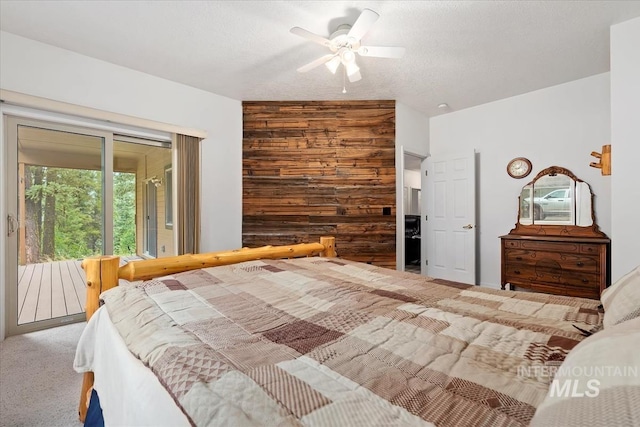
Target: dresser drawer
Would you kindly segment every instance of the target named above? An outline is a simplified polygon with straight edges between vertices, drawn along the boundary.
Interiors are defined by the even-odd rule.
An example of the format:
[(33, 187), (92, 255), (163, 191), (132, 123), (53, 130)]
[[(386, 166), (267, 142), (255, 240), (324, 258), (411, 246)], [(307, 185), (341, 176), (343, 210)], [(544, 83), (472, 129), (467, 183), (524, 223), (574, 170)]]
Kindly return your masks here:
[(548, 263), (552, 263), (558, 268), (569, 270), (585, 272), (597, 274), (600, 268), (599, 260), (597, 256), (593, 256), (578, 254), (569, 254), (553, 252), (518, 249), (505, 249), (505, 262), (510, 263), (514, 262), (529, 265), (535, 266), (540, 263), (544, 264)]
[(574, 287), (575, 286), (558, 285), (554, 285), (534, 282), (532, 283), (517, 284), (516, 286), (522, 288), (529, 289), (534, 291), (563, 296), (577, 297), (595, 299), (599, 299), (600, 293), (598, 289)]
[[(532, 283), (538, 278), (534, 266), (520, 263), (506, 263), (504, 269), (503, 278), (506, 282), (514, 284), (521, 283)], [(559, 275), (558, 277), (546, 277), (545, 280), (555, 285), (561, 284)], [(540, 282), (543, 280), (538, 280), (536, 281)]]
[(569, 296), (587, 298), (596, 299), (600, 299), (600, 288), (586, 288), (574, 286), (564, 286), (563, 289), (565, 295)]
[(505, 266), (505, 277), (508, 282), (512, 280), (517, 281), (536, 282), (545, 282), (555, 284), (563, 284), (562, 277), (563, 277), (562, 270), (552, 268), (552, 266), (543, 264), (537, 267), (533, 265), (518, 263), (507, 263)]
[(562, 282), (570, 286), (593, 289), (600, 289), (600, 282), (598, 274), (589, 274), (571, 271), (563, 271)]
[(517, 279), (524, 280), (524, 278), (531, 277), (534, 273), (533, 267), (529, 266), (525, 264), (515, 263), (506, 263), (504, 266), (503, 275), (506, 281), (510, 282), (513, 279)]
[(520, 248), (520, 241), (518, 240), (504, 240), (504, 247), (507, 248)]
[(586, 288), (600, 288), (600, 275), (593, 273), (560, 268), (556, 263), (550, 260), (543, 260), (534, 265), (526, 263), (508, 262), (505, 265), (505, 279), (507, 282), (514, 281), (523, 281), (545, 283), (559, 285), (565, 285), (576, 286)]
[(592, 244), (580, 244), (580, 251), (581, 253), (590, 254), (599, 254), (603, 247), (602, 245)]
[(571, 242), (540, 241), (530, 241), (526, 240), (521, 242), (521, 248), (524, 249), (545, 251), (578, 253), (580, 250), (580, 244)]

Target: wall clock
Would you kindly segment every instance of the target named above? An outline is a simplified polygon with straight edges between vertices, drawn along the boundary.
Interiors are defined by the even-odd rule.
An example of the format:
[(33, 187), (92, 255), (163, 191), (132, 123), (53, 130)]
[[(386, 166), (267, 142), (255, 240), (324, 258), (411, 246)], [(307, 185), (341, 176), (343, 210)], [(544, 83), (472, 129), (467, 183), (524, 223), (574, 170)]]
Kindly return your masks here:
[(507, 168), (507, 172), (511, 177), (519, 179), (528, 176), (532, 170), (532, 166), (531, 161), (526, 158), (522, 157), (518, 157), (513, 159), (508, 163)]

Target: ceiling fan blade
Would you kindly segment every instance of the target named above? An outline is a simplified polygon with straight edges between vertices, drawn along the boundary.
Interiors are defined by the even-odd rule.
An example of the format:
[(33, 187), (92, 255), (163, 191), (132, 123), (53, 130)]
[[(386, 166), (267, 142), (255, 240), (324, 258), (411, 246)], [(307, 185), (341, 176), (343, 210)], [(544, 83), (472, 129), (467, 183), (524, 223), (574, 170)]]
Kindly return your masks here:
[(351, 83), (359, 81), (362, 77), (359, 70), (355, 72), (349, 75), (348, 74), (348, 78)]
[(357, 40), (361, 40), (362, 38), (379, 18), (379, 14), (369, 9), (364, 9), (348, 33), (348, 37), (352, 37)]
[(297, 69), (298, 72), (306, 72), (331, 60), (335, 55), (336, 54), (327, 54)]
[(405, 51), (405, 47), (391, 47), (369, 46), (362, 46), (358, 49), (358, 53), (362, 56), (376, 57), (383, 58), (400, 58), (404, 55)]
[(307, 39), (314, 42), (324, 46), (330, 46), (330, 40), (299, 27), (294, 27), (290, 29), (291, 33)]

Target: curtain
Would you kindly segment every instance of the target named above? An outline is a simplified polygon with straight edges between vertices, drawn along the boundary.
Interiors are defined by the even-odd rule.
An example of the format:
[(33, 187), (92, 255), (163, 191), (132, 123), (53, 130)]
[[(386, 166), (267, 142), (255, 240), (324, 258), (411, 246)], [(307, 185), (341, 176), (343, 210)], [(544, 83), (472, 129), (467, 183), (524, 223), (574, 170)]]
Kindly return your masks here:
[(177, 197), (175, 201), (177, 205), (178, 220), (177, 224), (178, 254), (198, 253), (200, 244), (200, 138), (184, 135), (176, 134), (177, 162)]

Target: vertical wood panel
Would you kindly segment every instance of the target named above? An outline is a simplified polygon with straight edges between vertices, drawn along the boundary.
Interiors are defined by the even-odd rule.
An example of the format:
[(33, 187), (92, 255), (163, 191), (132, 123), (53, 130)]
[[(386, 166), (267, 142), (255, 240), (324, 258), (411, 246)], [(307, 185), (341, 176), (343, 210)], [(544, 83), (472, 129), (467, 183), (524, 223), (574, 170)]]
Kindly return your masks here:
[[(395, 101), (315, 101), (311, 102), (243, 102), (243, 246), (287, 244), (318, 240), (323, 234), (336, 236), (336, 250), (341, 257), (395, 269), (395, 212), (396, 181), (395, 176)], [(383, 208), (388, 208), (388, 215), (383, 215)]]

